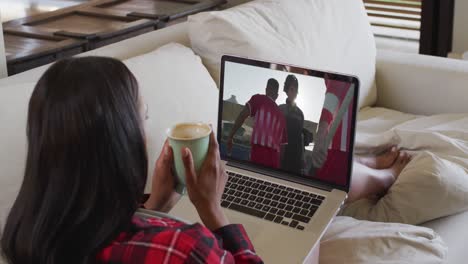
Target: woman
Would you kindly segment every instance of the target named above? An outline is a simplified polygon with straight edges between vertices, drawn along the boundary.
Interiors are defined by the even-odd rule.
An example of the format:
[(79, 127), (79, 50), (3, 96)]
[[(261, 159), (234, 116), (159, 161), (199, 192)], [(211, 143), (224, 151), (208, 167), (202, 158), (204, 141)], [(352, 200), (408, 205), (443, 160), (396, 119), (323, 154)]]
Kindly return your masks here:
[(293, 75), (288, 75), (285, 81), (283, 90), (287, 96), (286, 104), (279, 105), (280, 110), (282, 111), (286, 119), (288, 144), (285, 146), (281, 166), (286, 171), (303, 174), (302, 167), (303, 169), (304, 147), (303, 129), (304, 127), (304, 115), (301, 109), (297, 105), (295, 101), (298, 94), (298, 79)]
[[(261, 263), (241, 225), (230, 225), (220, 206), (220, 200), (227, 177), (220, 161), (217, 142), (212, 133), (208, 157), (199, 174), (195, 173), (191, 152), (187, 149), (183, 150), (186, 169), (188, 194), (206, 227), (199, 224), (189, 225), (167, 218), (143, 218), (135, 213), (140, 206), (146, 180), (148, 165), (143, 125), (145, 107), (140, 97), (137, 83), (133, 75), (121, 62), (109, 58), (87, 57), (61, 61), (52, 66), (40, 79), (30, 99), (27, 125), (28, 151), (24, 180), (17, 198), (11, 210), (3, 232), (1, 247), (5, 258), (11, 263), (151, 263), (217, 263), (223, 261), (229, 263)], [(172, 174), (172, 151), (167, 142), (155, 168), (151, 195), (143, 207), (153, 210), (168, 211), (178, 198), (174, 191), (174, 178)]]

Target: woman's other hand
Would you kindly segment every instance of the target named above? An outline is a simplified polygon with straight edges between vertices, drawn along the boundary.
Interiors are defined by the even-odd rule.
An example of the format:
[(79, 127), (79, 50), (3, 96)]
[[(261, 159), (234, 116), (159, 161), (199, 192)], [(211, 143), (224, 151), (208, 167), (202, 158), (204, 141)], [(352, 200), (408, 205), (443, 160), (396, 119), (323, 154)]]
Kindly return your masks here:
[(228, 178), (221, 160), (219, 150), (219, 146), (213, 132), (210, 134), (210, 144), (207, 156), (198, 174), (195, 171), (192, 155), (189, 149), (187, 148), (183, 150), (183, 160), (186, 172), (186, 181), (187, 191), (190, 199), (196, 208), (201, 219), (207, 228), (211, 230), (215, 230), (229, 224), (229, 223), (220, 204), (222, 195)]
[(176, 180), (174, 175), (173, 166), (174, 161), (173, 158), (173, 153), (172, 149), (169, 145), (168, 140), (166, 140), (162, 151), (156, 163), (153, 175), (152, 182), (152, 186), (151, 195), (144, 205), (146, 209), (168, 213), (180, 198), (179, 194), (175, 192)]

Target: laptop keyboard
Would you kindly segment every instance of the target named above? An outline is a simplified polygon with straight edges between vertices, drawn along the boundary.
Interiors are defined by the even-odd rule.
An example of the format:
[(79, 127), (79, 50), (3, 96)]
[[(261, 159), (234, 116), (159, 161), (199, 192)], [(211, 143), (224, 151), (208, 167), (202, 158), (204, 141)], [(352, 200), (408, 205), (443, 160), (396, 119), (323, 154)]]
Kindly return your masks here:
[(304, 230), (305, 224), (309, 223), (314, 214), (322, 203), (325, 197), (315, 194), (261, 180), (230, 172), (227, 173), (229, 177), (222, 197), (221, 206), (233, 210), (260, 218), (293, 228), (300, 230)]

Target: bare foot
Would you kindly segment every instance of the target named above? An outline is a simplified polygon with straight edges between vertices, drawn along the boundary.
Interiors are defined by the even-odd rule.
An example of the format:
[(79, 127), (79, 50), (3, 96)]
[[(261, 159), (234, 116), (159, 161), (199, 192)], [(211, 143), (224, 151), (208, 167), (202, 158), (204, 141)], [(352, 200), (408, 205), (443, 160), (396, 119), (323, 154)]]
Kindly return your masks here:
[(401, 152), (391, 168), (388, 169), (388, 170), (396, 180), (402, 171), (411, 160), (412, 156), (405, 152)]
[(381, 154), (376, 156), (362, 157), (364, 156), (358, 157), (360, 156), (356, 157), (356, 161), (371, 168), (376, 169), (387, 169), (391, 167), (395, 162), (400, 153), (400, 152), (396, 146), (393, 146), (393, 147)]
[(410, 162), (412, 157), (407, 152), (402, 152), (397, 155), (390, 167), (386, 169), (380, 170), (370, 168), (363, 165), (357, 164), (356, 169), (353, 173), (353, 177), (349, 194), (348, 203), (364, 198), (372, 198), (379, 199), (385, 195), (389, 189), (394, 183), (407, 164)]
[(411, 160), (411, 156), (407, 153), (405, 152), (401, 152), (397, 157), (394, 162), (392, 166), (388, 169), (380, 170), (379, 177), (379, 182), (381, 185), (382, 191), (376, 193), (376, 198), (380, 198), (379, 199), (385, 195), (390, 187), (392, 186), (400, 174), (406, 166)]

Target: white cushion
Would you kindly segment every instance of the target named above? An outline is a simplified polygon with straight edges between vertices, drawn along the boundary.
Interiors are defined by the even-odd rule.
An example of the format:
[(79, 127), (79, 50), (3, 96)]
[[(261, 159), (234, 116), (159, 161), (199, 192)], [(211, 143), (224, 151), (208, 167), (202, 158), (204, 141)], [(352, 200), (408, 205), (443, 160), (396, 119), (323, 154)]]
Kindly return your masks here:
[(446, 245), (439, 236), (431, 229), (409, 225), (393, 223), (379, 223), (375, 222), (361, 221), (348, 217), (337, 217), (326, 232), (320, 243), (320, 264), (327, 264), (343, 263), (352, 264), (404, 263), (419, 264), (429, 264), (444, 263), (448, 250)]
[(0, 229), (5, 224), (5, 220), (12, 205), (17, 195), (22, 182), (26, 157), (27, 140), (26, 135), (26, 124), (29, 99), (35, 85), (34, 83), (25, 83), (8, 86), (0, 86), (0, 122), (1, 126), (0, 139)]
[[(180, 44), (168, 44), (154, 51), (123, 61), (137, 78), (144, 101), (148, 104), (149, 120), (146, 121), (146, 133), (149, 157), (149, 175), (148, 179), (150, 182), (155, 161), (160, 152), (166, 137), (166, 129), (178, 122), (197, 121), (211, 123), (216, 132), (218, 107), (218, 91), (215, 83), (197, 55), (190, 49)], [(150, 191), (148, 183), (146, 191)]]
[(375, 73), (376, 51), (375, 42), (363, 4), (361, 0), (258, 0), (226, 10), (202, 13), (189, 17), (189, 34), (193, 50), (202, 57), (213, 78), (219, 82), (220, 70), (220, 62), (222, 54), (229, 54), (297, 65), (310, 68), (327, 70), (352, 74), (358, 76), (361, 82), (360, 107), (371, 105), (375, 103), (377, 94), (374, 82)]
[(466, 239), (468, 236), (468, 229), (464, 228), (468, 222), (468, 211), (463, 213), (454, 215), (448, 217), (440, 218), (436, 220), (423, 224), (422, 226), (430, 228), (437, 232), (442, 238), (447, 245), (450, 250), (449, 250), (447, 258), (447, 264), (454, 264), (465, 263), (468, 258), (468, 253), (466, 249)]
[(361, 112), (356, 140), (356, 149), (358, 153), (362, 153), (366, 150), (371, 151), (377, 149), (381, 146), (389, 146), (395, 144), (414, 155), (413, 160), (408, 164), (385, 196), (377, 201), (366, 199), (350, 204), (343, 210), (342, 214), (373, 221), (398, 222), (412, 224), (420, 224), (441, 217), (458, 213), (468, 209), (468, 114), (439, 115), (427, 117), (404, 114), (399, 112), (380, 108), (374, 109), (369, 108)]
[(343, 210), (342, 214), (360, 219), (375, 221), (407, 223), (408, 224), (420, 224), (437, 218), (454, 214), (468, 210), (468, 158), (462, 158), (438, 154), (438, 155), (428, 152), (423, 152), (414, 157), (411, 163), (409, 163), (385, 196), (377, 201), (369, 199), (364, 199), (356, 202), (348, 206)]
[(447, 113), (468, 113), (468, 105), (465, 100), (468, 96), (468, 89), (465, 88), (468, 81), (468, 62), (462, 60), (401, 52), (382, 50), (379, 49), (377, 56), (376, 82), (378, 86), (378, 100), (375, 104), (381, 107), (396, 109), (403, 112), (409, 113), (429, 115)]

